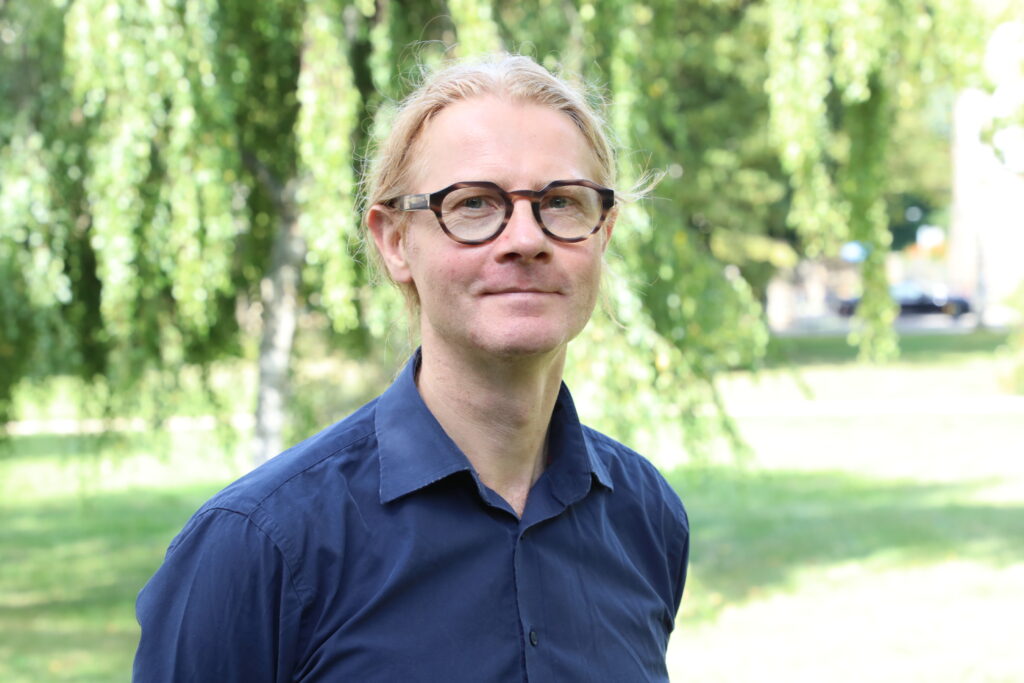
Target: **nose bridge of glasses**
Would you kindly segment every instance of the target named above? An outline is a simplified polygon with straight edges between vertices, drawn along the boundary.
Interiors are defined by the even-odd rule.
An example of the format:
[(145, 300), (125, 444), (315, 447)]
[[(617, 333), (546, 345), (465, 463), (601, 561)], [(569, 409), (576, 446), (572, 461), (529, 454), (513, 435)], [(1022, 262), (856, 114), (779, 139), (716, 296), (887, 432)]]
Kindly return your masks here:
[(525, 201), (530, 205), (526, 210), (533, 220), (538, 226), (543, 226), (539, 209), (539, 201), (545, 191), (523, 190), (514, 190), (512, 191), (505, 191), (509, 204), (508, 220), (511, 221), (515, 214), (515, 209), (518, 202)]
[(540, 198), (547, 190), (534, 190), (522, 189), (520, 190), (516, 190), (506, 191), (506, 194), (510, 197), (512, 201), (516, 201), (520, 199), (525, 199), (529, 201), (533, 201)]

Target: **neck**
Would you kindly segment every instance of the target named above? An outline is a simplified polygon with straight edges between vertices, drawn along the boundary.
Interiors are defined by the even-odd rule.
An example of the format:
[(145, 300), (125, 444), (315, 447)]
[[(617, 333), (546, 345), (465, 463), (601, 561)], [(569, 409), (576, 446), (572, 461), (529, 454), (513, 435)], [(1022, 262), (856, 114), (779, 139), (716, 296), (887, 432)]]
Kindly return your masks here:
[(530, 489), (544, 470), (548, 427), (561, 382), (565, 354), (564, 346), (550, 353), (526, 357), (480, 358), (454, 353), (443, 344), (432, 344), (425, 338), (417, 382), (421, 397), (445, 431), (466, 455), (484, 483), (506, 500), (517, 514), (521, 517)]

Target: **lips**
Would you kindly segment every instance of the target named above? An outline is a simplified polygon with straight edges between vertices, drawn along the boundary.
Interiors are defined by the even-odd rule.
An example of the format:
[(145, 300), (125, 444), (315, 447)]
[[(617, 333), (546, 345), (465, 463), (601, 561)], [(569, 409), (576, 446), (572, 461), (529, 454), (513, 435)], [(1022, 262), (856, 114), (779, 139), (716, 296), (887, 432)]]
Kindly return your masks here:
[(484, 293), (487, 295), (518, 294), (558, 294), (559, 292), (555, 290), (529, 287), (524, 288), (520, 287), (510, 287), (496, 290), (488, 290)]

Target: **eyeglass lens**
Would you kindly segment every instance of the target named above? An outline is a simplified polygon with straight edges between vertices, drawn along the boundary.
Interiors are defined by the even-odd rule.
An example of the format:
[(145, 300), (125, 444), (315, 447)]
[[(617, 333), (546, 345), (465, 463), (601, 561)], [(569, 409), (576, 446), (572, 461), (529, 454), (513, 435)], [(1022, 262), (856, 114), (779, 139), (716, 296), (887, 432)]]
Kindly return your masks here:
[[(500, 192), (491, 188), (467, 187), (454, 190), (443, 199), (441, 207), (442, 220), (450, 233), (458, 239), (472, 241), (487, 239), (498, 230), (505, 218), (508, 199)], [(567, 239), (575, 239), (588, 236), (599, 223), (602, 213), (602, 202), (600, 193), (592, 188), (576, 185), (568, 185), (549, 189), (540, 199), (540, 216), (542, 225), (555, 236)]]

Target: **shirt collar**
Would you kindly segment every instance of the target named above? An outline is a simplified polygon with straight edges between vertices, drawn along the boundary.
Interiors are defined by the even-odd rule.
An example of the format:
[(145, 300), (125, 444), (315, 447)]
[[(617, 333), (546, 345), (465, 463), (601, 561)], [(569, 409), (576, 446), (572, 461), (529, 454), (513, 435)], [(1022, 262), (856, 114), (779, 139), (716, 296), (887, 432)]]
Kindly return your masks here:
[[(376, 407), (375, 426), (380, 460), (380, 501), (387, 503), (461, 471), (475, 473), (468, 459), (444, 431), (423, 401), (416, 386), (415, 379), (421, 353), (418, 349), (391, 386), (381, 396)], [(553, 479), (553, 493), (565, 504), (584, 496), (593, 477), (610, 490), (613, 486), (607, 468), (586, 437), (567, 388), (563, 382), (557, 399), (549, 434), (550, 474)]]

